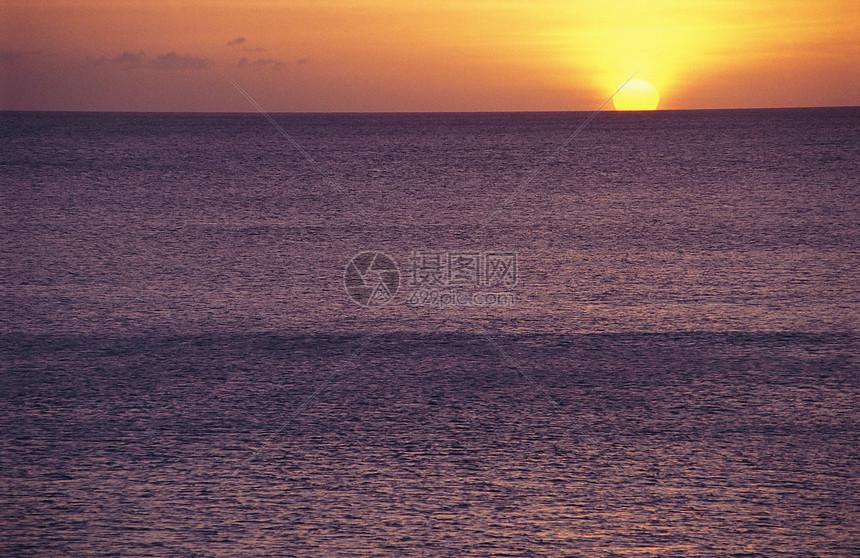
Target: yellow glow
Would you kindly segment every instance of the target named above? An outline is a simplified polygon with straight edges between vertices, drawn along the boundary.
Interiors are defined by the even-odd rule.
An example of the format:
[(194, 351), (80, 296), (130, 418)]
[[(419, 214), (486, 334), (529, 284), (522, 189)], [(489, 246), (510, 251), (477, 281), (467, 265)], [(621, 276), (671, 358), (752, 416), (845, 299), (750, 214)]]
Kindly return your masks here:
[(614, 107), (618, 111), (630, 111), (655, 110), (659, 102), (659, 95), (655, 86), (648, 81), (638, 78), (634, 78), (629, 81), (617, 92), (613, 98)]
[[(860, 20), (860, 5), (846, 0), (815, 2), (800, 0), (764, 0), (756, 4), (738, 0), (702, 4), (670, 0), (608, 0), (598, 6), (585, 3), (572, 6), (577, 29), (571, 31), (571, 47), (578, 55), (570, 61), (571, 71), (590, 76), (591, 85), (606, 98), (632, 73), (653, 83), (662, 96), (661, 108), (690, 108), (692, 98), (698, 106), (725, 107), (807, 104), (790, 98), (823, 98), (825, 90), (834, 98), (839, 95), (850, 104), (856, 104), (860, 80), (850, 77), (850, 56), (860, 53), (860, 42), (856, 38), (857, 25)], [(800, 73), (806, 75), (818, 73), (822, 78), (799, 78)], [(793, 66), (795, 76), (787, 70)]]

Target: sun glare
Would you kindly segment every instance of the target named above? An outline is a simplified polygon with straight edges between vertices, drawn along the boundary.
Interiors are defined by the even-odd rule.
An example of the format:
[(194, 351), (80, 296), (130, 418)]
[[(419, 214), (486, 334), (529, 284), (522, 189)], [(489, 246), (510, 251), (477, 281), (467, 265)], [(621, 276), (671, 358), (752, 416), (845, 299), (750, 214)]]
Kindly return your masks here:
[(655, 86), (651, 83), (643, 79), (635, 78), (628, 82), (613, 96), (613, 101), (616, 111), (640, 111), (655, 110), (659, 102), (659, 94)]

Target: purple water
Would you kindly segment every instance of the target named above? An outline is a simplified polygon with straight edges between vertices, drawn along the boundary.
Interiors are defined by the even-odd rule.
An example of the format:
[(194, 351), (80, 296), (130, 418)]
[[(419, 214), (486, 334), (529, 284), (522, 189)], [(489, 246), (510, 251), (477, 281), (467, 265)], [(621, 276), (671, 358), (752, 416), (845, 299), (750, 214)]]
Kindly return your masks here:
[[(859, 336), (860, 300), (860, 109), (601, 113), (554, 157), (587, 113), (278, 115), (272, 117), (316, 163), (316, 167), (261, 115), (192, 115), (0, 113), (0, 503), (0, 554), (15, 556), (289, 556), (852, 556), (860, 552)], [(516, 259), (516, 282), (485, 288), (514, 295), (512, 305), (415, 304), (414, 256), (418, 254), (509, 254)], [(348, 263), (362, 251), (381, 251), (397, 263), (400, 281), (394, 300), (370, 308), (352, 301), (343, 283)], [(438, 289), (473, 292), (450, 277)]]

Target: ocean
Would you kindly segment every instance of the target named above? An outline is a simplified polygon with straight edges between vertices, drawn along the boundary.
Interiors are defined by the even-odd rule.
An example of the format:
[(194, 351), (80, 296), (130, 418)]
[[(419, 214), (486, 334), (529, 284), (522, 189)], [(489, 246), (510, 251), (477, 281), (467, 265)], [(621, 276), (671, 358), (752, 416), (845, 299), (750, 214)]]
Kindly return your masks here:
[(590, 113), (292, 114), (231, 114), (0, 113), (0, 554), (9, 556), (853, 556), (860, 554), (860, 335), (860, 108), (623, 112)]

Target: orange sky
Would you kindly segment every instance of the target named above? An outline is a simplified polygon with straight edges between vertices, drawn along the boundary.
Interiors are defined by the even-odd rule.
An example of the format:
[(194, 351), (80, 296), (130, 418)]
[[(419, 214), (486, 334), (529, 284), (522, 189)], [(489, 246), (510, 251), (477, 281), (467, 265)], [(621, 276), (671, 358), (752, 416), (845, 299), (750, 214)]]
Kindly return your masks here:
[(223, 75), (229, 74), (268, 111), (434, 111), (593, 110), (633, 73), (657, 85), (662, 109), (860, 105), (860, 1), (844, 0), (611, 1), (599, 2), (452, 0), (403, 1), (371, 0), (305, 1), (252, 0), (245, 2), (202, 0), (169, 1), (0, 0), (0, 110), (248, 111), (253, 109)]

